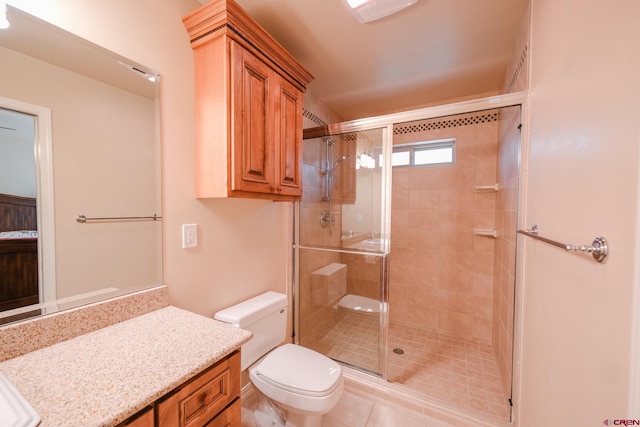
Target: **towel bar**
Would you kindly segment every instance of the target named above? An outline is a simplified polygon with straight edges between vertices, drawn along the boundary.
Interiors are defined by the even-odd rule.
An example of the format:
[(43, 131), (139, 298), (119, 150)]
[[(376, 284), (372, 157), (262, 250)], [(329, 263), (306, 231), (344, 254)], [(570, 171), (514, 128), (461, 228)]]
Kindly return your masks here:
[(517, 233), (527, 236), (564, 249), (569, 252), (580, 252), (591, 253), (593, 257), (598, 263), (602, 263), (606, 262), (609, 252), (609, 246), (606, 238), (598, 236), (593, 241), (591, 245), (575, 245), (567, 244), (555, 241), (538, 235), (539, 230), (538, 226), (534, 224), (529, 230), (517, 230)]
[(89, 221), (116, 221), (139, 220), (152, 220), (154, 221), (163, 219), (155, 213), (153, 216), (129, 217), (109, 217), (95, 218), (87, 217), (84, 215), (78, 215), (75, 220), (79, 223), (85, 223)]

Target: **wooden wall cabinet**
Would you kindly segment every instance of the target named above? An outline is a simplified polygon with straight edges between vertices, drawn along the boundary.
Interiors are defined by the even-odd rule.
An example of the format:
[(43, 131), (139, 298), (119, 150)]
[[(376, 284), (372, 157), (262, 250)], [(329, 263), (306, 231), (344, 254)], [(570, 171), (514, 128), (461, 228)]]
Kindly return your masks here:
[(196, 114), (196, 198), (223, 197), (243, 197), (279, 200), (299, 200), (302, 192), (302, 119), (303, 95), (312, 77), (298, 62), (240, 7), (232, 0), (214, 0), (182, 19), (189, 34), (194, 53)]
[(240, 352), (236, 351), (160, 399), (148, 408), (146, 408), (119, 425), (119, 427), (241, 427), (241, 402), (240, 398), (241, 386)]

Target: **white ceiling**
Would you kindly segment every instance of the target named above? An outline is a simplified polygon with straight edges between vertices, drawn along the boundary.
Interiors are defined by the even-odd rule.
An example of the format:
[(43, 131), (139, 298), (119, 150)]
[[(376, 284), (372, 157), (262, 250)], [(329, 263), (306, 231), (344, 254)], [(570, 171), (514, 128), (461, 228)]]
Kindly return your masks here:
[[(315, 78), (307, 89), (346, 120), (400, 111), (456, 98), (495, 92), (500, 89), (508, 61), (512, 54), (515, 40), (528, 0), (420, 0), (414, 5), (394, 15), (361, 25), (344, 7), (342, 0), (236, 0), (246, 11), (310, 71)], [(198, 0), (204, 4), (209, 0)]]

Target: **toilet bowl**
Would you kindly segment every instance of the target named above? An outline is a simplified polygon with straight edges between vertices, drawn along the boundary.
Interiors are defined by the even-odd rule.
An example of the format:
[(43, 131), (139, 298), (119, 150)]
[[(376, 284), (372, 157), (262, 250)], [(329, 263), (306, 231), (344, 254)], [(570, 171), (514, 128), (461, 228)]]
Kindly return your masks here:
[[(241, 365), (242, 370), (248, 368), (250, 380), (257, 390), (278, 407), (268, 415), (263, 411), (256, 415), (256, 420), (265, 426), (308, 427), (320, 427), (322, 423), (322, 415), (333, 409), (342, 395), (344, 382), (341, 368), (337, 363), (325, 356), (308, 348), (293, 344), (280, 345), (286, 338), (287, 302), (286, 295), (274, 292), (268, 292), (216, 313), (214, 318), (254, 332), (253, 338), (242, 346), (241, 355), (242, 360)], [(284, 420), (268, 419), (278, 413), (284, 413)]]
[(286, 344), (273, 350), (261, 361), (249, 369), (250, 380), (256, 388), (266, 396), (274, 401), (283, 409), (287, 411), (286, 426), (307, 427), (321, 426), (321, 417), (337, 404), (342, 394), (344, 383), (340, 366), (330, 359), (312, 350), (293, 344)]

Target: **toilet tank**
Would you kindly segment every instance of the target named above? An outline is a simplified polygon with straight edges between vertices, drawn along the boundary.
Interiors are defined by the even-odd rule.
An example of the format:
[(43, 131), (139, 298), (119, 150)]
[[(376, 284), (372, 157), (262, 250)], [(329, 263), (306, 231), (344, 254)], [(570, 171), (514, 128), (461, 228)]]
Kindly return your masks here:
[(215, 313), (214, 318), (252, 332), (254, 336), (241, 347), (241, 368), (243, 371), (286, 339), (287, 313), (287, 295), (280, 293), (269, 291), (265, 293)]

